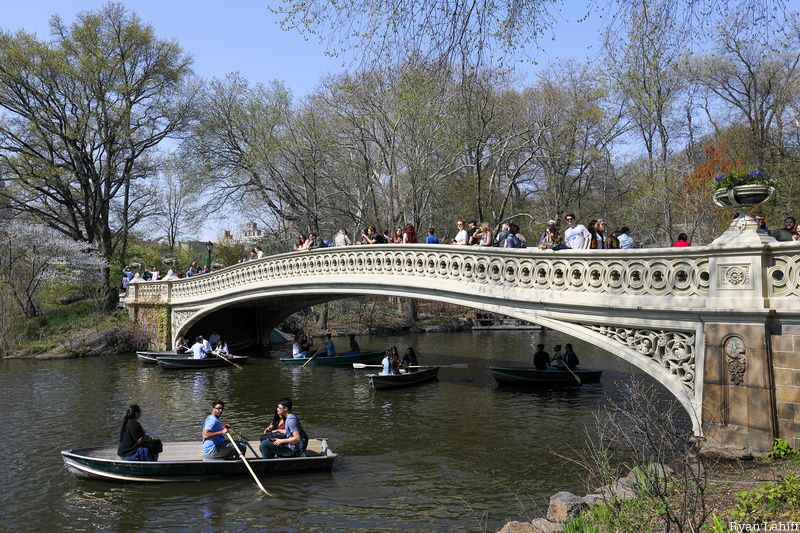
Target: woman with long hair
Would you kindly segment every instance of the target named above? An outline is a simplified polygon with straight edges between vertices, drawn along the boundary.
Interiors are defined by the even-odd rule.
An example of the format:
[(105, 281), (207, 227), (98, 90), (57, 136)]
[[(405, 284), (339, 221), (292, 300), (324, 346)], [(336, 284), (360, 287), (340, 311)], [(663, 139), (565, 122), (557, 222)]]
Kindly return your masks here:
[(405, 226), (404, 231), (402, 237), (402, 243), (408, 244), (417, 243), (417, 236), (416, 231), (413, 225), (408, 222)]
[(144, 430), (139, 422), (141, 415), (141, 408), (136, 404), (131, 404), (127, 410), (122, 422), (119, 437), (118, 456), (125, 460), (132, 461), (157, 461), (159, 454), (151, 451), (144, 443), (146, 435)]

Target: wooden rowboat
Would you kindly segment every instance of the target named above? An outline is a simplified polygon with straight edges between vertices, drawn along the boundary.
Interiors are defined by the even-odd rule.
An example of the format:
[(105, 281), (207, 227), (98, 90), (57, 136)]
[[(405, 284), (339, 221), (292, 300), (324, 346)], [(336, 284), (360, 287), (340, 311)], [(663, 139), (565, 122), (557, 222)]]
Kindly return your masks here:
[(287, 365), (303, 365), (311, 359), (310, 366), (345, 366), (350, 367), (354, 363), (379, 363), (385, 355), (385, 351), (375, 351), (373, 352), (362, 352), (355, 354), (347, 354), (330, 357), (323, 356), (325, 354), (320, 354), (315, 357), (299, 358), (283, 358), (279, 359), (282, 364)]
[[(168, 441), (163, 444), (163, 451), (156, 462), (126, 461), (117, 456), (117, 445), (112, 446), (65, 450), (61, 452), (67, 470), (80, 479), (90, 479), (129, 482), (143, 482), (152, 483), (198, 481), (213, 479), (251, 476), (241, 460), (204, 460), (200, 441)], [(330, 450), (325, 439), (310, 439), (307, 453), (302, 457), (265, 459), (261, 457), (258, 446), (253, 446), (256, 456), (249, 450), (244, 454), (256, 475), (281, 475), (298, 472), (330, 472), (337, 455)]]
[(225, 355), (224, 358), (210, 355), (202, 359), (195, 359), (191, 356), (173, 355), (172, 356), (158, 357), (157, 361), (159, 366), (165, 369), (198, 369), (224, 367), (232, 367), (231, 362), (241, 365), (247, 362), (248, 356)]
[(136, 351), (137, 357), (141, 363), (146, 364), (157, 364), (160, 357), (171, 357), (180, 356), (173, 351), (152, 352), (146, 351)]
[[(573, 369), (572, 373), (566, 369), (562, 370), (551, 368), (544, 370), (539, 370), (533, 367), (490, 367), (490, 371), (495, 380), (502, 385), (517, 385), (546, 387), (565, 386), (577, 386), (581, 384), (596, 383), (600, 381), (602, 370), (590, 369)], [(575, 375), (580, 379), (580, 383), (576, 380)]]
[(418, 371), (387, 375), (383, 374), (366, 374), (375, 390), (379, 390), (415, 386), (433, 380), (437, 379), (439, 367), (437, 366), (419, 368)]

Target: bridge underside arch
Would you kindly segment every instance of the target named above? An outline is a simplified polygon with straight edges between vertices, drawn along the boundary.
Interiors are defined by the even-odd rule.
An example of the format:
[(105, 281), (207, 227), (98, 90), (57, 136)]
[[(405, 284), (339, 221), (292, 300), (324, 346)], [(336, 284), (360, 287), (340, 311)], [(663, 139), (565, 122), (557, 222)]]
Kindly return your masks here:
[(701, 408), (702, 402), (702, 381), (694, 378), (702, 375), (703, 347), (703, 330), (700, 321), (668, 319), (643, 314), (637, 317), (615, 315), (590, 308), (580, 309), (573, 306), (566, 308), (540, 302), (525, 302), (504, 300), (478, 293), (454, 293), (450, 291), (383, 286), (352, 285), (301, 286), (256, 289), (228, 295), (200, 304), (172, 307), (172, 338), (187, 331), (204, 318), (229, 308), (252, 309), (254, 313), (262, 312), (262, 327), (271, 329), (290, 315), (311, 306), (354, 296), (391, 296), (443, 302), (501, 314), (539, 324), (579, 339), (598, 347), (632, 364), (664, 386), (681, 404), (689, 415), (696, 435), (702, 434)]

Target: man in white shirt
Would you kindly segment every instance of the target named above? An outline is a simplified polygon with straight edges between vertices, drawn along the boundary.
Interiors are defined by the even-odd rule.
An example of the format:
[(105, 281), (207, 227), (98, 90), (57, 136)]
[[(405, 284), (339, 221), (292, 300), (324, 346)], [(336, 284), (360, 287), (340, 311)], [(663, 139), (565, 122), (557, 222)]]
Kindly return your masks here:
[(631, 249), (635, 248), (635, 242), (633, 238), (628, 235), (629, 227), (625, 226), (620, 229), (620, 233), (617, 237), (619, 244), (620, 249)]
[(577, 223), (577, 220), (574, 214), (570, 213), (565, 216), (565, 220), (568, 225), (567, 229), (565, 230), (564, 239), (565, 244), (572, 249), (588, 249), (591, 241), (591, 235), (585, 226)]
[(192, 353), (194, 359), (202, 359), (206, 358), (207, 351), (204, 345), (204, 340), (202, 336), (198, 336), (195, 343), (191, 348)]
[(467, 230), (465, 228), (465, 220), (462, 218), (457, 221), (457, 227), (458, 231), (453, 241), (453, 244), (466, 245), (469, 238)]

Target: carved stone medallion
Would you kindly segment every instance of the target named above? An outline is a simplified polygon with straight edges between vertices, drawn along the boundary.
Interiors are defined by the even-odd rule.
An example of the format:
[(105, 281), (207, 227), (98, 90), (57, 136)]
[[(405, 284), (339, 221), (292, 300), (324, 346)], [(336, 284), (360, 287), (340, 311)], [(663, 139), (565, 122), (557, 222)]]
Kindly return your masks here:
[(744, 378), (746, 370), (746, 347), (744, 342), (739, 336), (733, 336), (726, 339), (723, 345), (723, 351), (725, 355), (727, 367), (728, 367), (730, 381), (736, 385), (740, 385), (744, 382)]

